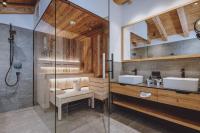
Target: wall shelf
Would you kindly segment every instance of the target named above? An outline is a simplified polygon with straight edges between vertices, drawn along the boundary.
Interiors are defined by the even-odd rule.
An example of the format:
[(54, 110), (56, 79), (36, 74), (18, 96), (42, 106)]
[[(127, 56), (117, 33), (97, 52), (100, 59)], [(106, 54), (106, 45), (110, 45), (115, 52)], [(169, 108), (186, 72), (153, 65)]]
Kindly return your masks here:
[(155, 108), (148, 106), (144, 106), (143, 104), (135, 102), (129, 102), (121, 100), (115, 100), (114, 99), (113, 104), (130, 109), (146, 114), (151, 116), (155, 117), (171, 122), (187, 127), (200, 131), (200, 123), (199, 121), (195, 121), (191, 119), (184, 118), (183, 116), (180, 116), (176, 114), (170, 113), (170, 111), (166, 111), (166, 110), (161, 108), (157, 109), (159, 108)]
[(132, 62), (138, 62), (149, 61), (153, 61), (166, 60), (170, 60), (185, 59), (196, 58), (200, 58), (200, 54), (195, 54), (193, 55), (182, 55), (172, 56), (158, 57), (147, 58), (139, 59), (124, 60), (121, 62), (125, 63)]

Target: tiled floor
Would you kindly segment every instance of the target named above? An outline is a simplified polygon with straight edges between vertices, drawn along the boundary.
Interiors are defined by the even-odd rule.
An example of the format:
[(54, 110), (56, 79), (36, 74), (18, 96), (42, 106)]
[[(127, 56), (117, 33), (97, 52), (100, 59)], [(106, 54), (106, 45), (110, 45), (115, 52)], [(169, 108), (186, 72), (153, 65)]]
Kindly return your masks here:
[(33, 109), (32, 106), (31, 108), (21, 109), (16, 111), (12, 111), (4, 113), (0, 113), (0, 133), (50, 133), (49, 130), (42, 121), (37, 114)]
[[(25, 108), (27, 109), (22, 109), (17, 111), (13, 111), (5, 113), (1, 113), (0, 116), (0, 133), (50, 133), (50, 131), (44, 123), (44, 122), (38, 115), (33, 108)], [(66, 119), (66, 117), (61, 121), (57, 121), (57, 133), (105, 133), (105, 123), (107, 126), (108, 120), (108, 118), (103, 116), (102, 114), (92, 110), (84, 109), (80, 109), (82, 110), (72, 112)], [(131, 128), (112, 119), (110, 120), (111, 126), (111, 133), (138, 133), (137, 131)], [(43, 118), (49, 116), (50, 112), (46, 112), (45, 117), (43, 113)]]
[[(184, 133), (198, 133), (191, 130), (177, 125), (171, 124), (167, 122), (150, 117), (141, 114), (136, 112), (124, 110), (124, 109), (116, 107), (112, 113), (110, 121), (110, 129), (111, 133)], [(42, 111), (38, 108), (28, 108), (20, 110), (0, 114), (0, 133), (49, 133), (55, 130), (55, 123), (54, 119), (55, 117), (54, 112), (48, 111)], [(64, 114), (62, 121), (56, 121), (56, 127), (57, 133), (105, 133), (105, 128), (107, 129), (108, 121), (108, 118), (103, 116), (99, 111), (94, 110), (82, 107), (78, 109), (71, 110), (68, 115)]]

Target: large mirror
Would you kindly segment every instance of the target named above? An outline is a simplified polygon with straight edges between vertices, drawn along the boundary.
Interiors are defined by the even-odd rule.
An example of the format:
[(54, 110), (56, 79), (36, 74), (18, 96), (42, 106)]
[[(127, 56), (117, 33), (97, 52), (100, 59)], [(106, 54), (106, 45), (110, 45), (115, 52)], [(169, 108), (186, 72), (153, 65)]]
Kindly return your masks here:
[(123, 48), (122, 52), (123, 60), (152, 60), (156, 59), (187, 58), (193, 58), (200, 57), (200, 40), (197, 39), (196, 33), (194, 30), (194, 25), (196, 21), (200, 19), (200, 3), (196, 2), (167, 12), (161, 14), (147, 19), (143, 21), (127, 26), (123, 27), (123, 41), (122, 39), (123, 44)]

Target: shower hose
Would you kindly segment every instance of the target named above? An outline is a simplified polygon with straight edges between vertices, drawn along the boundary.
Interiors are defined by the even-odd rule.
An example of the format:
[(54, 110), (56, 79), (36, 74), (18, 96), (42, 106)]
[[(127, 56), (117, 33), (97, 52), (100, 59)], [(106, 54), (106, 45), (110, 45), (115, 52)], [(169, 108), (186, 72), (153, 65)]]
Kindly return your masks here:
[(10, 24), (10, 38), (8, 38), (10, 45), (10, 65), (5, 77), (5, 82), (7, 86), (12, 87), (16, 86), (18, 84), (19, 80), (19, 78), (20, 72), (16, 72), (17, 80), (16, 79), (15, 83), (11, 84), (9, 83), (7, 79), (8, 79), (8, 76), (11, 70), (13, 65), (14, 55), (14, 36), (12, 32), (14, 31), (12, 31), (12, 27)]

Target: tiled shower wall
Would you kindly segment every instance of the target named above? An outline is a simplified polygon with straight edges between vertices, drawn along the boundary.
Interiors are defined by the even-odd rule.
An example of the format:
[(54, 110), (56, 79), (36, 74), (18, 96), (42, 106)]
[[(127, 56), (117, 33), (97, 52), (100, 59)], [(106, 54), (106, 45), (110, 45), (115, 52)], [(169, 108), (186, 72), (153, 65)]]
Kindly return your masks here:
[[(7, 87), (5, 84), (5, 77), (7, 70), (8, 72), (9, 64), (9, 51), (10, 49), (8, 40), (9, 36), (9, 25), (1, 24), (0, 25), (0, 77), (0, 112), (5, 112), (18, 109), (32, 106), (33, 94), (33, 31), (17, 27), (13, 27), (16, 31), (15, 40), (15, 55), (14, 62), (20, 62), (22, 63), (22, 67), (21, 71), (19, 84), (15, 87)], [(11, 83), (16, 80), (16, 73), (13, 67), (12, 70), (9, 74), (9, 78), (8, 78)]]
[(186, 77), (195, 78), (199, 78), (200, 80), (200, 59), (180, 59), (182, 60), (164, 61), (150, 61), (140, 62), (124, 63), (122, 66), (121, 74), (135, 74), (132, 72), (130, 72), (136, 68), (138, 71), (138, 75), (144, 75), (146, 82), (146, 79), (150, 76), (152, 71), (160, 71), (162, 77), (174, 76), (175, 77), (181, 77), (181, 69), (183, 68), (185, 69)]

